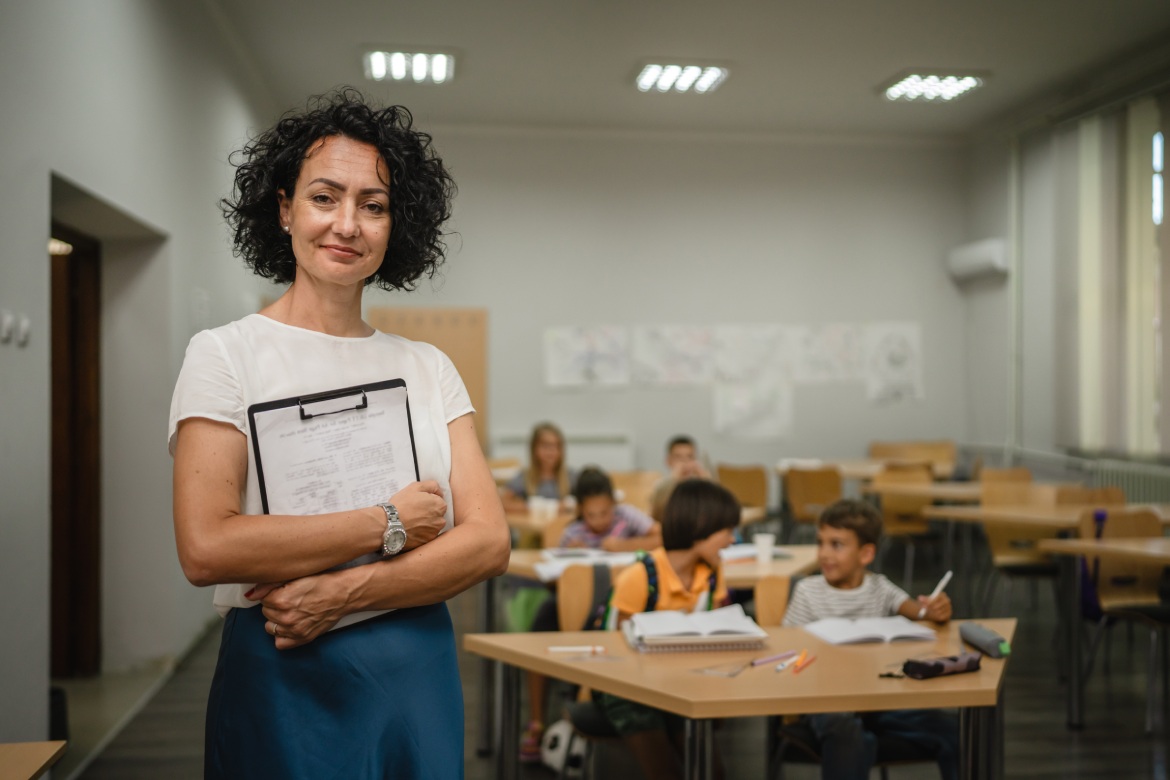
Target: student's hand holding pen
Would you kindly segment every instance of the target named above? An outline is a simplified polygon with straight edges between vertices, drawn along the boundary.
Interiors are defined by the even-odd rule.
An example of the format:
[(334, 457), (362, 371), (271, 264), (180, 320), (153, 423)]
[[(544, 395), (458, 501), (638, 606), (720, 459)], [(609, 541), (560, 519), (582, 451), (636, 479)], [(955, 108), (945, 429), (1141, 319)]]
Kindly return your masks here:
[(925, 619), (941, 623), (948, 622), (952, 616), (952, 605), (948, 595), (944, 591), (933, 597), (924, 595), (916, 597), (920, 608), (918, 619)]

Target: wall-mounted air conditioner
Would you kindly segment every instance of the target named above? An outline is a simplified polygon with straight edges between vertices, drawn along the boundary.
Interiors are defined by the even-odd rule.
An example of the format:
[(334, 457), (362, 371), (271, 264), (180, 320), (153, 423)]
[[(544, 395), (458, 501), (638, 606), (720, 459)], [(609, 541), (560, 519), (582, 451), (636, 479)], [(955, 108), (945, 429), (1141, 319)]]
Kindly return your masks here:
[(1009, 271), (1008, 263), (1007, 244), (1003, 238), (990, 238), (953, 248), (948, 254), (946, 264), (949, 273), (957, 281), (961, 282), (971, 279), (993, 275), (1006, 276)]

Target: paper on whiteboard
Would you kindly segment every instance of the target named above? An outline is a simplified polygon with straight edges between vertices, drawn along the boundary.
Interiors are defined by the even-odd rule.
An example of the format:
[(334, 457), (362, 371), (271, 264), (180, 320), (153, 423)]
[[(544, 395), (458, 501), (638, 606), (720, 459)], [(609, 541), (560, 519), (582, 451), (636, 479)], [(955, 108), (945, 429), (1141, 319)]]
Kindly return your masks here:
[(714, 330), (716, 371), (719, 379), (727, 381), (739, 381), (750, 380), (767, 373), (791, 378), (793, 357), (789, 330), (777, 324), (752, 324), (748, 325), (728, 325), (716, 326)]
[(791, 432), (793, 416), (793, 395), (791, 383), (779, 376), (771, 375), (744, 382), (717, 382), (714, 388), (714, 425), (717, 433), (745, 439), (764, 439), (779, 438)]
[(921, 326), (917, 323), (874, 323), (864, 326), (864, 338), (867, 396), (872, 401), (887, 402), (908, 399), (920, 400), (924, 398), (921, 340)]
[(636, 382), (654, 384), (708, 384), (714, 379), (714, 357), (712, 328), (695, 326), (652, 325), (633, 328), (631, 347), (632, 376)]
[(856, 324), (836, 323), (816, 326), (795, 326), (790, 329), (795, 358), (794, 363), (794, 379), (801, 383), (815, 383), (861, 379), (863, 375), (863, 355), (860, 329)]
[(546, 329), (544, 343), (546, 385), (553, 387), (565, 387), (599, 385), (626, 385), (630, 380), (627, 331), (621, 326), (577, 326)]

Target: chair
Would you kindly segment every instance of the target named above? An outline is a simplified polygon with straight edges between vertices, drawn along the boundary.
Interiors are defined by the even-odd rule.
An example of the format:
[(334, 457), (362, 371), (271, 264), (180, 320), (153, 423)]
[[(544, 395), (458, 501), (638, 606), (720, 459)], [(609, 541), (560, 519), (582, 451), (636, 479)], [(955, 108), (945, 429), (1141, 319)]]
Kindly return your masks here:
[(716, 478), (719, 484), (729, 490), (743, 507), (757, 507), (766, 509), (768, 501), (768, 480), (767, 471), (764, 466), (736, 466), (722, 463), (716, 465)]
[(979, 482), (984, 483), (1031, 483), (1033, 479), (1032, 471), (1025, 467), (1003, 468), (992, 468), (982, 467), (979, 472)]
[(811, 469), (792, 468), (786, 471), (782, 479), (784, 498), (788, 508), (790, 522), (786, 524), (783, 537), (784, 543), (788, 543), (799, 523), (814, 526), (824, 508), (843, 497), (843, 480), (840, 472), (835, 466)]
[[(1153, 731), (1158, 709), (1156, 699), (1160, 644), (1165, 645), (1167, 628), (1170, 624), (1170, 606), (1161, 602), (1159, 589), (1164, 567), (1160, 565), (1140, 565), (1132, 562), (1085, 558), (1085, 565), (1095, 581), (1095, 589), (1101, 613), (1091, 640), (1084, 675), (1090, 674), (1103, 634), (1116, 619), (1145, 624), (1150, 630), (1145, 728), (1147, 734)], [(1101, 539), (1154, 538), (1163, 536), (1160, 518), (1150, 509), (1087, 509), (1081, 514), (1080, 531), (1082, 538), (1098, 537), (1096, 514), (1103, 511), (1106, 517), (1098, 535)]]
[[(928, 536), (931, 530), (929, 524), (921, 515), (922, 510), (932, 502), (929, 497), (914, 497), (891, 494), (881, 494), (880, 507), (883, 519), (883, 536), (888, 540), (901, 540), (906, 548), (904, 571), (904, 588), (909, 591), (912, 583), (915, 554), (915, 540)], [(875, 488), (897, 485), (930, 484), (933, 480), (929, 468), (922, 464), (889, 464), (873, 478), (871, 485)]]
[(790, 577), (777, 575), (766, 575), (758, 580), (754, 589), (754, 598), (757, 623), (762, 626), (780, 626), (787, 610), (791, 587)]
[[(566, 568), (559, 580), (556, 594), (558, 621), (562, 630), (580, 630), (604, 605), (612, 583), (611, 571), (608, 566), (594, 566), (574, 565)], [(591, 698), (589, 689), (582, 687), (578, 692), (576, 700), (566, 705), (566, 715), (574, 730), (566, 752), (571, 755), (574, 742), (579, 738), (587, 741), (582, 769), (583, 776), (592, 776), (594, 743), (598, 741), (620, 741), (619, 735), (601, 709)], [(565, 766), (560, 777), (565, 778)]]
[(659, 472), (646, 470), (635, 470), (631, 471), (617, 471), (609, 474), (616, 492), (620, 490), (622, 502), (631, 505), (649, 515), (652, 510), (652, 498), (654, 489), (663, 477)]
[[(1026, 524), (984, 523), (983, 527), (992, 561), (992, 569), (988, 572), (982, 600), (982, 614), (989, 615), (996, 585), (1006, 576), (1009, 588), (1013, 577), (1048, 578), (1056, 585), (1058, 569), (1051, 557), (1037, 550), (1038, 541), (1059, 536), (1058, 531)], [(1006, 474), (1004, 479), (998, 479), (993, 475), (991, 479), (984, 478), (981, 487), (981, 505), (986, 506), (998, 506), (1028, 504), (1049, 505), (1068, 502), (1079, 498), (1077, 491), (1064, 491), (1048, 486), (1033, 485), (1028, 481), (1011, 481)]]
[(958, 450), (956, 444), (949, 440), (925, 441), (871, 442), (868, 449), (868, 458), (896, 463), (901, 462), (909, 463), (918, 462), (928, 463), (931, 468), (931, 476), (949, 476), (958, 458)]
[(552, 520), (540, 531), (542, 549), (559, 548), (561, 538), (562, 538), (565, 530), (575, 519), (574, 515), (560, 514)]

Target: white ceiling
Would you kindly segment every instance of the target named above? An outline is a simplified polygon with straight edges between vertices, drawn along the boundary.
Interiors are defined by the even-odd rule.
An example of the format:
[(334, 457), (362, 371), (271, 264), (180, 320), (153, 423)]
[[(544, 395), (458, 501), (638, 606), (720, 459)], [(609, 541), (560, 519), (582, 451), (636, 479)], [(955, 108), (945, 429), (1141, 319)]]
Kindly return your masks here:
[[(762, 133), (821, 132), (875, 135), (961, 136), (1024, 108), (1037, 96), (1051, 93), (1130, 53), (1170, 41), (1170, 3), (1165, 0), (838, 0), (626, 0), (335, 0), (208, 0), (217, 4), (281, 108), (302, 104), (307, 96), (347, 82), (384, 101), (406, 104), (424, 123)], [(442, 87), (365, 82), (359, 56), (366, 46), (453, 49), (459, 53), (456, 80)], [(975, 69), (992, 73), (984, 88), (949, 105), (891, 104), (876, 89), (892, 75), (911, 67)], [(728, 61), (732, 74), (719, 90), (707, 96), (639, 93), (631, 83), (639, 62), (652, 57)]]

